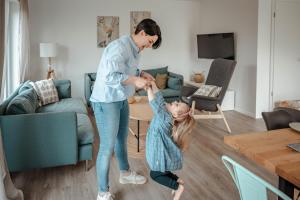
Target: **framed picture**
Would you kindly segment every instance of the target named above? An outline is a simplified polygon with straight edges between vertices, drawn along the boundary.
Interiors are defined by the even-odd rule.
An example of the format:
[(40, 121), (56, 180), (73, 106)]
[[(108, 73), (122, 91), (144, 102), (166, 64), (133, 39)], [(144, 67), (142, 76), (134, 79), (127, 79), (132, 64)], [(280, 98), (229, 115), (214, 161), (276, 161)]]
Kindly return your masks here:
[(151, 18), (151, 12), (147, 11), (131, 11), (130, 14), (130, 33), (133, 34), (137, 26), (142, 20), (147, 18)]
[(113, 16), (98, 16), (97, 19), (97, 46), (101, 48), (103, 48), (107, 46), (110, 42), (118, 38), (119, 38), (119, 17)]

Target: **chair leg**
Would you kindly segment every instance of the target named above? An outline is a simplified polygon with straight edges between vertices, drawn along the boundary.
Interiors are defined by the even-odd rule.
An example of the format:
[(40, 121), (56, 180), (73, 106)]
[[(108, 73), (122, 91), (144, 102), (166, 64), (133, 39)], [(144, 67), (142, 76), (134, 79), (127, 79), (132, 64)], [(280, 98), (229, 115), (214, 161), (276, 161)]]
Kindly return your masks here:
[(231, 130), (228, 124), (224, 114), (219, 104), (217, 104), (217, 107), (222, 117), (222, 119), (223, 119), (229, 133), (231, 133)]

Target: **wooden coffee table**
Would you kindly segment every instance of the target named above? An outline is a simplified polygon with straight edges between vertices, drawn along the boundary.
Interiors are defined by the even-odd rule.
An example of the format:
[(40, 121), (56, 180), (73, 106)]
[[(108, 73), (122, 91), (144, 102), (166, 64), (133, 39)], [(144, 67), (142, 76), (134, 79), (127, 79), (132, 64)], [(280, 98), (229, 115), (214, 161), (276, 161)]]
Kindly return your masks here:
[(149, 104), (148, 99), (146, 96), (143, 96), (139, 102), (135, 102), (131, 104), (129, 104), (129, 118), (133, 120), (137, 120), (137, 133), (135, 133), (129, 126), (129, 131), (136, 137), (137, 141), (137, 152), (141, 151), (140, 150), (140, 121), (143, 121), (150, 122), (153, 116), (153, 113)]

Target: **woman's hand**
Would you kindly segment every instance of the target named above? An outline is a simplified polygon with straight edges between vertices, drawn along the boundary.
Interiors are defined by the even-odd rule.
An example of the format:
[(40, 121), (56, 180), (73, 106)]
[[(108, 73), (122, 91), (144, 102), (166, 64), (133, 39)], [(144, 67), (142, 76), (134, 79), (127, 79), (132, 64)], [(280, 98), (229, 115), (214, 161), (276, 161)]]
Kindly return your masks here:
[(146, 88), (144, 87), (148, 84), (148, 80), (144, 78), (138, 77), (137, 76), (134, 82), (134, 84), (137, 88), (141, 89), (142, 88)]
[(141, 77), (145, 78), (149, 81), (155, 81), (155, 78), (150, 74), (146, 72), (142, 71), (141, 73)]

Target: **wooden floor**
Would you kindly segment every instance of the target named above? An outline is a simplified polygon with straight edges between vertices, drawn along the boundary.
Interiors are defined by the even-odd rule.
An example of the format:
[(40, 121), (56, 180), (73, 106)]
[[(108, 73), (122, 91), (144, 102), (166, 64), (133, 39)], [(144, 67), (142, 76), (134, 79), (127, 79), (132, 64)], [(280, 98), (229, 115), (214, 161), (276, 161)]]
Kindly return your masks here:
[[(203, 120), (198, 122), (193, 134), (193, 141), (188, 152), (184, 154), (184, 168), (178, 174), (185, 182), (185, 189), (182, 199), (193, 200), (231, 200), (240, 199), (237, 190), (228, 172), (222, 163), (220, 157), (225, 154), (228, 155), (275, 186), (277, 185), (277, 177), (263, 169), (256, 166), (254, 163), (239, 155), (223, 143), (223, 136), (227, 134), (223, 120)], [(75, 166), (67, 166), (29, 171), (28, 172), (14, 173), (12, 176), (16, 186), (23, 190), (26, 200), (95, 200), (97, 193), (97, 184), (94, 160), (88, 173), (85, 171), (83, 162)], [(144, 185), (137, 186), (133, 185), (122, 185), (118, 183), (119, 172), (116, 160), (113, 158), (111, 163), (110, 178), (110, 182), (111, 192), (115, 194), (116, 199), (133, 200), (147, 199), (163, 200), (172, 199), (170, 190), (161, 186), (149, 179), (148, 170), (144, 159), (136, 159), (130, 158), (131, 168), (147, 176), (149, 181)], [(225, 114), (232, 130), (232, 134), (237, 134), (255, 131), (259, 131), (266, 130), (263, 121), (253, 119), (234, 111), (227, 111)], [(98, 137), (95, 146), (94, 158), (96, 156), (98, 145)], [(142, 124), (144, 129), (147, 124)]]

